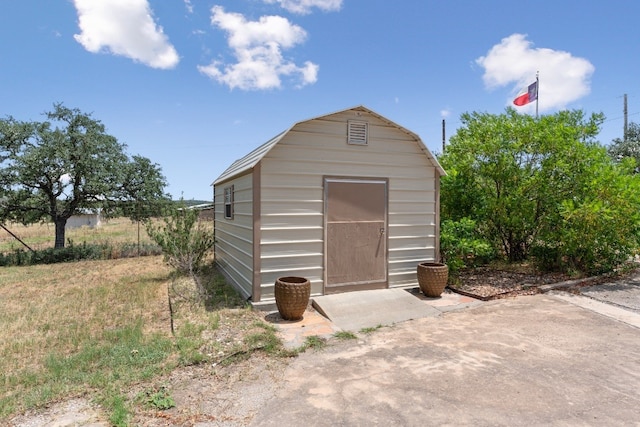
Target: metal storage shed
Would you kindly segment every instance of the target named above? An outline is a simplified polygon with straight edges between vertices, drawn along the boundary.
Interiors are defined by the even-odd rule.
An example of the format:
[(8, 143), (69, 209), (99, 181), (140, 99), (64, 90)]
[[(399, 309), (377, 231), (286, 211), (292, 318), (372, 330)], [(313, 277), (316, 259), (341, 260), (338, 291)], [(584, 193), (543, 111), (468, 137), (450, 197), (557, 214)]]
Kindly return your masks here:
[(363, 106), (359, 106), (297, 123), (234, 163), (214, 181), (215, 258), (219, 269), (228, 281), (255, 304), (274, 302), (274, 281), (281, 276), (301, 276), (310, 279), (312, 296), (358, 290), (417, 286), (416, 267), (419, 262), (438, 260), (439, 254), (439, 182), (445, 171), (417, 135)]

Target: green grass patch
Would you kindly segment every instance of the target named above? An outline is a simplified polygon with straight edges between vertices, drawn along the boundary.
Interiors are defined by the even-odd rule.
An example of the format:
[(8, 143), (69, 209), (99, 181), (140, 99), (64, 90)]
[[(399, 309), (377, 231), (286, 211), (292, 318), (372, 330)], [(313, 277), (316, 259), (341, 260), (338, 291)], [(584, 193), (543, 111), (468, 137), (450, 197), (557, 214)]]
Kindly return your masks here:
[(252, 349), (258, 349), (267, 353), (268, 354), (278, 355), (283, 349), (282, 343), (276, 334), (276, 330), (274, 327), (263, 322), (254, 322), (253, 326), (257, 329), (257, 332), (249, 333), (244, 339), (245, 345)]
[[(117, 401), (109, 398), (111, 389), (125, 389), (136, 382), (148, 380), (166, 371), (174, 366), (169, 360), (173, 350), (173, 343), (168, 337), (155, 334), (147, 335), (143, 333), (143, 322), (139, 319), (136, 323), (123, 328), (105, 332), (101, 335), (83, 341), (78, 351), (72, 354), (51, 353), (47, 356), (41, 369), (17, 372), (3, 375), (3, 382), (14, 390), (4, 397), (2, 407), (15, 408), (19, 403), (27, 409), (43, 406), (47, 403), (67, 395), (81, 394), (87, 390), (97, 390), (97, 396), (110, 410), (117, 410)], [(10, 414), (0, 412), (0, 417)]]
[(110, 390), (98, 400), (104, 407), (110, 409), (109, 420), (114, 427), (128, 427), (131, 416), (131, 409), (125, 396), (114, 390)]

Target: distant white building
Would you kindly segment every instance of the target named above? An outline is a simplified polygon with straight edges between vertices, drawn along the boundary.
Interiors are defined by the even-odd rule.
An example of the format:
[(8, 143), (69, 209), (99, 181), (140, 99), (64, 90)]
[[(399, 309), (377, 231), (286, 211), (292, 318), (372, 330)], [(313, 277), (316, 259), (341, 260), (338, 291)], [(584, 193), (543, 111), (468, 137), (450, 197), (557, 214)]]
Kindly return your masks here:
[(97, 210), (95, 211), (86, 211), (72, 216), (68, 219), (66, 224), (65, 229), (75, 229), (83, 227), (93, 228), (97, 228), (101, 226), (102, 220), (101, 210)]
[(215, 205), (212, 203), (203, 203), (205, 204), (193, 205), (187, 208), (191, 210), (196, 210), (199, 212), (198, 219), (201, 220), (209, 220), (213, 221), (214, 217), (214, 211)]

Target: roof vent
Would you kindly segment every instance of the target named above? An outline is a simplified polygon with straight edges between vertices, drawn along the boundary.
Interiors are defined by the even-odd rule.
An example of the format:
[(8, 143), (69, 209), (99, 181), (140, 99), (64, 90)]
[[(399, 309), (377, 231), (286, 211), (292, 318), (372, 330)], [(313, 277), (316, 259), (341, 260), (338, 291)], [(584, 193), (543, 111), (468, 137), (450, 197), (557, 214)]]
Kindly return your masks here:
[(357, 145), (368, 145), (368, 123), (359, 121), (348, 121), (348, 138), (347, 143)]

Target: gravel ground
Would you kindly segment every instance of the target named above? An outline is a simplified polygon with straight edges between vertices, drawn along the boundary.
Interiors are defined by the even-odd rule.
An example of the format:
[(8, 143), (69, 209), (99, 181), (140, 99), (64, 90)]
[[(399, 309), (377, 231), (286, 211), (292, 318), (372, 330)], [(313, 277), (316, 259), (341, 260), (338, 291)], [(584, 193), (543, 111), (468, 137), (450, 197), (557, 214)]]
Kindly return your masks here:
[(550, 284), (564, 281), (570, 278), (566, 275), (556, 273), (540, 274), (524, 270), (522, 271), (504, 270), (485, 267), (480, 267), (474, 269), (461, 272), (456, 283), (450, 286), (454, 291), (458, 290), (472, 296), (487, 300), (503, 296), (522, 295), (538, 293), (537, 287), (541, 285)]

